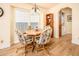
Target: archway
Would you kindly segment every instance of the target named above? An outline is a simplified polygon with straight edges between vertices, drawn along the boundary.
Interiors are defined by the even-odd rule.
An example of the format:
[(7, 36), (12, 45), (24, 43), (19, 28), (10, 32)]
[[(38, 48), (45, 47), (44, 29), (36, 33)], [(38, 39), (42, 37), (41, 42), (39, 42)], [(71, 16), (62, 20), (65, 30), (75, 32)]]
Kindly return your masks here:
[(72, 9), (69, 7), (64, 7), (66, 8), (62, 8), (59, 12), (59, 37), (61, 37), (68, 34), (72, 34)]

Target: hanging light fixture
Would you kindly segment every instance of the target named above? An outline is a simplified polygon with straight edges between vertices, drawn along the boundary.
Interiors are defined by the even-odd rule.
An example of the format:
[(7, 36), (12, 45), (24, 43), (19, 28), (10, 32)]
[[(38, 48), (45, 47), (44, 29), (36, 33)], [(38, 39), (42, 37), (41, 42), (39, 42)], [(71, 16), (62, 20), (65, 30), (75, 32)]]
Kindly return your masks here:
[(38, 21), (38, 23), (36, 27), (39, 27), (40, 15), (40, 10), (36, 4), (36, 3), (32, 5), (34, 5), (32, 9), (31, 15), (30, 19), (31, 17), (30, 21), (30, 25), (31, 25), (31, 21), (34, 21), (32, 20), (37, 21)]
[(35, 11), (33, 12), (37, 12), (37, 10), (39, 10), (38, 6), (35, 4), (37, 3), (35, 3), (33, 8), (31, 8)]

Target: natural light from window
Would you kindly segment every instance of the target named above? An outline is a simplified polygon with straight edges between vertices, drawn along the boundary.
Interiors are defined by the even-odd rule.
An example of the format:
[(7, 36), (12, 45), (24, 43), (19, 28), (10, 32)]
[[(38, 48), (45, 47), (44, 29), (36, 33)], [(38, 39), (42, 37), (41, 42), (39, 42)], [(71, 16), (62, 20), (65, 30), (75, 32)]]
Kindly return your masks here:
[(15, 14), (16, 24), (16, 28), (22, 32), (25, 32), (28, 28), (29, 25), (31, 25), (34, 30), (38, 25), (39, 28), (40, 20), (40, 14), (38, 13), (33, 12), (30, 10), (26, 9), (16, 8), (15, 11), (16, 16)]

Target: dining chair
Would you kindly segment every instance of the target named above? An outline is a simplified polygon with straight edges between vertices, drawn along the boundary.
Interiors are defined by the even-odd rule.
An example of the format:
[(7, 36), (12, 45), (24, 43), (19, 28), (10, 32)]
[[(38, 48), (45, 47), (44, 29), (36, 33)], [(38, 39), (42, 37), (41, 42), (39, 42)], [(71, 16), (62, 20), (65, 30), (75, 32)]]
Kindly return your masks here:
[[(18, 30), (16, 32), (17, 35), (18, 35), (18, 38), (21, 44), (22, 44), (22, 46), (18, 48), (17, 49), (18, 52), (20, 49), (24, 47), (25, 48), (25, 55), (26, 55), (26, 52), (28, 52), (28, 51), (26, 51), (26, 50), (28, 47), (27, 46), (32, 43), (32, 37), (27, 36), (27, 34), (24, 34), (22, 33)], [(25, 47), (24, 46), (25, 46)]]
[(24, 34), (25, 40), (26, 45), (25, 46), (26, 53), (31, 52), (32, 52), (33, 44), (32, 46), (33, 41), (33, 37), (31, 36), (26, 35), (28, 34)]
[(23, 44), (25, 43), (25, 39), (22, 33), (18, 30), (17, 29), (16, 33), (18, 37), (20, 43)]
[(50, 42), (51, 36), (51, 34), (52, 30), (50, 29), (45, 29), (40, 36), (37, 36), (35, 40), (36, 42), (36, 50), (40, 50), (40, 46), (44, 47), (41, 49), (45, 49), (45, 45)]
[[(23, 52), (26, 52), (24, 51), (26, 50), (22, 51), (24, 47), (25, 49), (25, 39), (22, 33), (20, 32), (22, 31), (16, 30), (16, 34), (21, 45), (18, 47), (16, 51), (17, 55), (22, 55)], [(22, 52), (20, 52), (21, 50)], [(26, 53), (24, 53), (24, 54), (25, 54)]]

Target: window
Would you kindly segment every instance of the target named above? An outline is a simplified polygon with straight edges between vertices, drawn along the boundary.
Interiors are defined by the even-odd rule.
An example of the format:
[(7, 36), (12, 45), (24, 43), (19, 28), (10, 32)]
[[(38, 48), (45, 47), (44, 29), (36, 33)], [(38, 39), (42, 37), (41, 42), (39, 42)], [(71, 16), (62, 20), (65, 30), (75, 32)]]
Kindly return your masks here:
[(39, 20), (40, 18), (39, 13), (35, 13), (30, 11), (31, 10), (17, 8), (15, 10), (16, 17), (15, 15), (16, 23), (16, 28), (20, 30), (21, 32), (25, 32), (28, 28), (29, 24), (31, 25), (33, 29), (37, 26), (39, 26), (39, 22), (40, 24)]
[(31, 15), (31, 19), (30, 23), (33, 28), (37, 27), (38, 26), (39, 28), (40, 18), (40, 14), (36, 12), (32, 12)]

